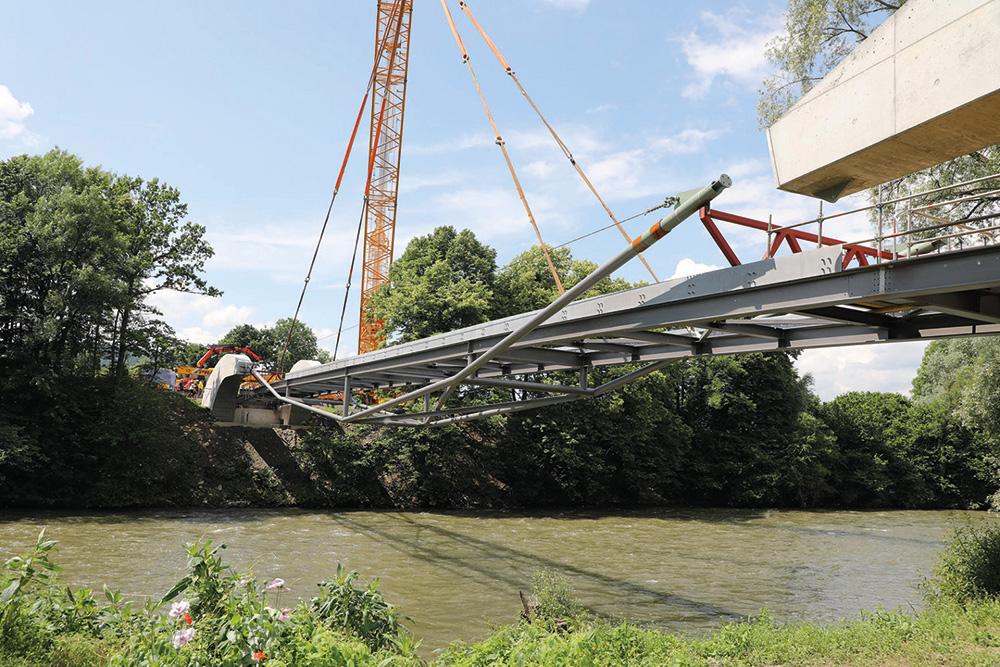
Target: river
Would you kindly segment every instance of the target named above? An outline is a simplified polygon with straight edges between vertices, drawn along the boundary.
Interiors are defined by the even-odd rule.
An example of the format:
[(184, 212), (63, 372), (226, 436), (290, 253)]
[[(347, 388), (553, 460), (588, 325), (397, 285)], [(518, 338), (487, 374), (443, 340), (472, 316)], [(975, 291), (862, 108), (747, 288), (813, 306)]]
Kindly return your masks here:
[(5, 559), (30, 547), (41, 528), (60, 545), (54, 560), (65, 568), (61, 576), (71, 585), (98, 588), (104, 583), (134, 598), (162, 595), (184, 572), (183, 543), (204, 537), (227, 545), (224, 558), (240, 570), (251, 570), (260, 578), (282, 577), (293, 590), (279, 605), (315, 594), (315, 583), (333, 574), (339, 562), (369, 578), (378, 576), (387, 599), (416, 621), (413, 628), (427, 652), (440, 648), (455, 639), (476, 640), (485, 635), (490, 622), (512, 622), (521, 609), (517, 590), (528, 590), (531, 573), (545, 568), (565, 575), (577, 597), (593, 612), (693, 635), (715, 626), (720, 620), (737, 619), (766, 607), (777, 620), (813, 619), (827, 621), (854, 617), (862, 609), (921, 606), (915, 583), (931, 573), (934, 557), (953, 525), (1000, 519), (981, 513), (953, 511), (829, 512), (711, 509), (669, 509), (603, 512), (416, 512), (229, 509), (108, 513), (0, 513), (0, 557)]

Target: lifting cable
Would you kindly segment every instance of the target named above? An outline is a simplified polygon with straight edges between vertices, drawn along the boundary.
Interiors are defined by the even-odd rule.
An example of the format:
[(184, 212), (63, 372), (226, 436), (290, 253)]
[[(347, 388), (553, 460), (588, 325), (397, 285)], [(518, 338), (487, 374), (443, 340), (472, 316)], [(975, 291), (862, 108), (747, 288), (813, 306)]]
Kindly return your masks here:
[[(628, 243), (632, 244), (632, 240), (595, 188), (578, 163), (567, 146), (548, 122), (520, 82), (511, 67), (502, 55), (495, 44), (476, 20), (466, 2), (460, 0), (459, 5), (469, 18), (506, 72), (516, 84), (521, 93), (544, 124), (564, 154), (614, 223), (603, 229), (616, 226)], [(654, 272), (640, 252), (639, 258), (646, 267), (655, 282), (660, 282)]]
[(543, 240), (532, 212), (529, 206), (506, 147), (474, 72), (467, 51), (459, 34), (445, 0), (440, 0), (458, 47), (462, 54), (463, 62), (467, 65), (496, 137), (496, 144), (500, 147), (520, 198), (532, 226), (536, 234), (550, 270), (554, 278), (560, 294), (566, 293), (550, 256), (548, 247)]
[(678, 202), (678, 197), (668, 197), (661, 203), (642, 212), (608, 225), (572, 239), (552, 248), (557, 249), (562, 248), (606, 230), (617, 225), (627, 222), (639, 217), (644, 216), (654, 211), (670, 206), (676, 206)]
[[(335, 186), (309, 267), (288, 334), (279, 358), (278, 371), (283, 371), (283, 364), (298, 317), (325, 232), (328, 225), (332, 209), (338, 193), (368, 99), (375, 82), (378, 66), (381, 60), (389, 33), (386, 31), (382, 38), (359, 111), (342, 163)], [(401, 21), (403, 13), (403, 0), (395, 0), (393, 7), (393, 14), (398, 10)], [(346, 287), (348, 293), (351, 286), (351, 277), (357, 252), (357, 239), (355, 245), (355, 255), (352, 259), (351, 268)], [(343, 313), (342, 313), (338, 335), (338, 344), (343, 321)], [(367, 208), (367, 192), (366, 190), (364, 207)], [(380, 128), (382, 119), (380, 114), (379, 123)], [(393, 58), (396, 49), (394, 43)], [(398, 41), (398, 30), (395, 37)], [(359, 223), (359, 234), (362, 222)], [(345, 294), (345, 309), (347, 297)]]

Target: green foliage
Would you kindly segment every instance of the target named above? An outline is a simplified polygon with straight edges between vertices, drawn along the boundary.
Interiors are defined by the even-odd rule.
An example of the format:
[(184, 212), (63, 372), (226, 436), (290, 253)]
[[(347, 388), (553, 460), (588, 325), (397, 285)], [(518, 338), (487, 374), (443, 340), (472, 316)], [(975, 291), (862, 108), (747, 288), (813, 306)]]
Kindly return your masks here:
[(282, 350), (286, 351), (281, 364), (286, 371), (300, 360), (307, 359), (325, 362), (330, 360), (329, 354), (319, 349), (316, 335), (306, 323), (298, 320), (292, 328), (293, 318), (282, 318), (272, 327), (255, 327), (249, 324), (238, 325), (225, 334), (218, 345), (236, 345), (249, 348), (261, 357), (264, 362), (276, 370), (281, 360)]
[[(534, 246), (514, 258), (497, 273), (493, 311), (493, 319), (516, 315), (545, 307), (559, 296), (559, 291), (540, 246)], [(549, 249), (549, 255), (565, 289), (569, 289), (599, 267), (594, 262), (573, 259), (569, 248)], [(606, 277), (580, 298), (585, 298), (627, 289), (633, 286), (623, 279)]]
[(312, 600), (309, 608), (318, 621), (328, 627), (344, 631), (358, 638), (373, 651), (393, 648), (402, 641), (401, 636), (409, 635), (408, 629), (402, 625), (402, 620), (412, 620), (399, 614), (394, 606), (386, 602), (378, 588), (378, 580), (373, 580), (364, 589), (354, 586), (360, 575), (355, 571), (347, 572), (343, 565), (339, 565), (335, 577), (319, 584), (321, 594)]
[(436, 228), (432, 234), (412, 240), (399, 258), (395, 260), (390, 270), (390, 282), (381, 288), (371, 301), (372, 314), (375, 320), (384, 320), (386, 333), (394, 342), (406, 342), (461, 328), (489, 320), (491, 315), (496, 251), (478, 241), (469, 230), (456, 231), (450, 226)]
[(546, 621), (579, 621), (584, 620), (587, 614), (586, 610), (580, 602), (573, 596), (568, 582), (565, 577), (556, 572), (549, 570), (541, 570), (533, 573), (531, 577), (531, 587), (534, 604), (533, 612), (538, 619)]
[(0, 650), (11, 650), (19, 644), (29, 644), (43, 642), (46, 628), (35, 617), (51, 587), (56, 573), (61, 569), (51, 561), (50, 556), (55, 547), (55, 541), (45, 540), (44, 529), (39, 535), (32, 551), (22, 556), (16, 556), (6, 561), (0, 571)]
[(0, 346), (0, 368), (7, 379), (29, 373), (35, 376), (96, 375), (109, 363), (114, 377), (124, 377), (127, 358), (146, 355), (158, 346), (156, 339), (170, 332), (146, 302), (147, 296), (164, 289), (218, 295), (199, 275), (213, 251), (204, 239), (205, 228), (185, 220), (187, 211), (176, 190), (157, 181), (117, 175), (95, 168), (84, 168), (80, 159), (64, 151), (54, 150), (43, 156), (19, 156), (0, 162)]
[(932, 576), (921, 584), (928, 601), (939, 603), (954, 603), (965, 605), (975, 601), (990, 600), (995, 601), (1000, 600), (1000, 525), (990, 522), (984, 522), (976, 526), (968, 525), (955, 528), (949, 537), (946, 547), (938, 556)]

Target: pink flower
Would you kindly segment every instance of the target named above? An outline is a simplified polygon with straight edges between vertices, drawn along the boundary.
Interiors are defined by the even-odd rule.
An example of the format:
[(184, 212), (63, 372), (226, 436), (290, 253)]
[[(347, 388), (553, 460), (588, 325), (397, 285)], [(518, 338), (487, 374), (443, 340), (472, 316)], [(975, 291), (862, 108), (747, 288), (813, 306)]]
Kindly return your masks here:
[(175, 632), (172, 638), (173, 648), (180, 648), (187, 644), (193, 637), (195, 633), (195, 628), (188, 628), (186, 629)]
[(267, 590), (272, 590), (277, 589), (286, 590), (284, 580), (280, 578), (275, 578), (273, 581), (266, 585)]
[(179, 601), (181, 602), (174, 603), (169, 614), (172, 617), (177, 618), (185, 616), (190, 611), (190, 603), (187, 601)]
[(252, 580), (248, 578), (244, 578), (239, 581), (239, 585), (244, 586), (248, 585), (251, 581)]
[(278, 615), (278, 621), (287, 621), (291, 616), (290, 609), (285, 608), (280, 611)]

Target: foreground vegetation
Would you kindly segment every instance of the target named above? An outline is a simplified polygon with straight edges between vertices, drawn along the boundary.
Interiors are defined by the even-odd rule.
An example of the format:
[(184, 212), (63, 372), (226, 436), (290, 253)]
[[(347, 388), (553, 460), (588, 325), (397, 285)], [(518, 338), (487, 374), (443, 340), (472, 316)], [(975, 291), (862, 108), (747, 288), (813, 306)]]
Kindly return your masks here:
[[(11, 667), (127, 665), (162, 666), (240, 665), (378, 667), (426, 665), (401, 613), (383, 598), (376, 581), (359, 587), (356, 573), (340, 568), (332, 578), (319, 584), (318, 595), (293, 606), (283, 580), (262, 581), (224, 565), (220, 547), (207, 542), (188, 545), (188, 574), (158, 601), (135, 606), (113, 591), (74, 590), (60, 586), (52, 556), (56, 544), (42, 534), (32, 552), (8, 561), (0, 573), (0, 664)], [(1000, 526), (956, 529), (948, 547), (940, 556), (933, 576), (923, 583), (928, 609), (919, 613), (880, 610), (833, 625), (776, 623), (766, 612), (742, 622), (724, 624), (705, 638), (690, 639), (633, 625), (593, 619), (570, 595), (564, 579), (547, 571), (533, 576), (534, 598), (518, 622), (496, 629), (478, 644), (454, 643), (429, 663), (442, 667), (509, 666), (730, 665), (993, 665), (1000, 659)]]

